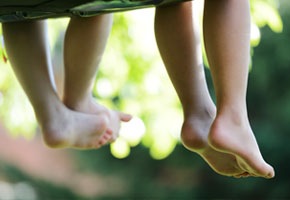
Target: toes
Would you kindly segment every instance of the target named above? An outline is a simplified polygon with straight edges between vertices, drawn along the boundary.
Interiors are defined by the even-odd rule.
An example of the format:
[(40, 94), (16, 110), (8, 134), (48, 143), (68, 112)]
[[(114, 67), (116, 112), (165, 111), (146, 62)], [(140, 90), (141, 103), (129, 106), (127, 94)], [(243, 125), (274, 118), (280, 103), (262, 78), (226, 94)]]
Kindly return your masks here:
[(267, 165), (267, 169), (266, 167), (262, 170), (264, 171), (260, 170), (259, 173), (255, 173), (256, 175), (256, 177), (262, 177), (267, 179), (274, 178), (275, 174), (273, 167), (272, 168), (269, 164), (265, 164)]
[(271, 167), (271, 171), (272, 172), (268, 173), (268, 177), (274, 178), (275, 176), (275, 171), (273, 167)]
[(251, 176), (258, 177), (262, 177), (267, 179), (274, 178), (275, 174), (273, 167), (272, 167), (268, 164), (266, 163), (263, 167), (265, 168), (259, 168), (259, 171), (257, 170), (251, 174)]
[[(254, 173), (245, 172), (243, 173), (238, 175), (234, 175), (235, 178), (246, 178), (251, 176), (252, 177), (262, 177), (260, 175), (252, 174)], [(267, 174), (269, 175), (265, 178), (273, 178), (272, 173), (271, 174)]]
[(118, 112), (119, 117), (121, 121), (125, 122), (129, 122), (132, 118), (132, 115), (126, 114), (122, 112)]
[(112, 139), (112, 131), (109, 129), (107, 129), (105, 133), (97, 140), (95, 144), (95, 148), (99, 148), (107, 143)]
[(114, 135), (112, 130), (107, 130), (106, 133), (109, 137), (108, 136), (108, 141), (107, 142), (111, 143), (115, 141), (117, 137), (116, 138), (115, 133)]
[(249, 175), (252, 175), (247, 172), (246, 172), (242, 174), (241, 173), (241, 177), (245, 177), (244, 178), (251, 176)]
[(102, 146), (106, 144), (108, 140), (106, 139), (105, 138), (104, 136), (100, 138), (97, 144), (97, 146)]
[(107, 141), (111, 139), (112, 137), (112, 133), (105, 133), (102, 137), (103, 139)]
[(241, 178), (243, 176), (239, 175), (234, 175), (234, 178)]
[(104, 139), (100, 139), (98, 143), (99, 146), (103, 146), (104, 145), (106, 140)]
[(249, 175), (253, 177), (261, 177), (261, 176), (251, 173)]
[(109, 128), (107, 128), (105, 134), (112, 136), (113, 134), (113, 130)]
[(112, 138), (108, 141), (111, 143), (115, 142), (117, 138), (118, 137), (113, 137), (115, 136), (111, 137)]
[(236, 178), (239, 178), (244, 177), (245, 178), (250, 176), (251, 175), (247, 172), (244, 172), (244, 173), (237, 175), (233, 176)]
[(272, 169), (266, 176), (265, 178), (274, 178), (275, 176), (275, 172), (273, 168), (271, 166)]
[(107, 133), (103, 134), (99, 141), (99, 144), (100, 142), (102, 146), (103, 145), (107, 143), (112, 137), (112, 133), (111, 132), (109, 133), (105, 132)]

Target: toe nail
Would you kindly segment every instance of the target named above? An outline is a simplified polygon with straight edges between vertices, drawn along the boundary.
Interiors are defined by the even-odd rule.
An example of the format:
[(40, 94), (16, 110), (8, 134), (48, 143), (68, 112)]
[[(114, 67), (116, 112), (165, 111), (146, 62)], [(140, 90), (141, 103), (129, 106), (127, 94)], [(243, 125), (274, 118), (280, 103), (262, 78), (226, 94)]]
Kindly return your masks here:
[(106, 140), (108, 140), (110, 138), (106, 135), (105, 135), (102, 137)]
[(267, 177), (269, 178), (273, 178), (275, 176), (271, 173), (268, 173)]

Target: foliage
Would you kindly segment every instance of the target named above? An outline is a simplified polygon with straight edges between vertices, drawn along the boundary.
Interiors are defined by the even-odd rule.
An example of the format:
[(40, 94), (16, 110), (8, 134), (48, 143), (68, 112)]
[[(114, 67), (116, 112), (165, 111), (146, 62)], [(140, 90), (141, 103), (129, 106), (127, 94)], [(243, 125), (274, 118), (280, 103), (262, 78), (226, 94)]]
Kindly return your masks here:
[[(154, 42), (153, 23), (154, 10), (148, 9), (146, 10), (129, 12), (127, 13), (115, 14), (115, 20), (111, 35), (97, 78), (93, 93), (98, 101), (111, 108), (121, 110), (132, 114), (137, 117), (130, 123), (123, 126), (120, 137), (115, 143), (111, 145), (111, 151), (115, 157), (124, 158), (130, 154), (130, 149), (140, 143), (149, 149), (150, 155), (155, 159), (162, 159), (167, 157), (172, 152), (179, 140), (179, 134), (182, 121), (182, 113), (181, 106), (166, 73), (160, 58), (158, 51)], [(0, 114), (3, 121), (10, 131), (15, 136), (21, 134), (29, 139), (33, 138), (35, 130), (37, 126), (32, 107), (25, 96), (12, 71), (10, 66), (1, 62), (0, 65)], [(260, 39), (260, 32), (258, 27), (263, 27), (267, 25), (275, 32), (281, 32), (283, 28), (282, 22), (277, 9), (279, 2), (274, 0), (251, 0), (251, 6), (253, 23), (252, 46), (258, 46)], [(50, 32), (50, 42), (53, 52), (59, 52), (60, 45), (59, 34), (66, 26), (68, 20), (49, 20)]]
[[(174, 124), (178, 129), (182, 121), (180, 105), (170, 84), (159, 57), (155, 46), (146, 36), (153, 37), (152, 29), (152, 11), (148, 11), (149, 22), (145, 23), (140, 17), (145, 10), (138, 14), (130, 13), (116, 15), (114, 27), (97, 79), (94, 94), (99, 101), (113, 108), (124, 110), (136, 115), (143, 121), (146, 126), (145, 134), (140, 141), (142, 145), (138, 145), (142, 131), (137, 138), (131, 137), (136, 131), (129, 132), (137, 127), (144, 131), (142, 124), (139, 119), (135, 120), (133, 128), (124, 127), (121, 142), (111, 150), (118, 149), (113, 155), (120, 157), (128, 156), (121, 160), (115, 159), (110, 153), (110, 147), (106, 146), (97, 151), (71, 151), (77, 156), (76, 167), (81, 170), (104, 174), (120, 178), (124, 189), (122, 199), (249, 199), (290, 199), (289, 184), (289, 162), (290, 152), (288, 146), (289, 136), (290, 91), (289, 87), (290, 61), (289, 50), (290, 34), (290, 5), (288, 0), (268, 0), (263, 2), (279, 11), (284, 23), (283, 32), (276, 34), (268, 23), (259, 24), (253, 16), (253, 22), (263, 27), (259, 29), (260, 40), (252, 60), (253, 67), (249, 75), (248, 102), (248, 108), (250, 120), (265, 159), (275, 167), (277, 178), (269, 180), (256, 178), (238, 179), (220, 176), (211, 170), (208, 166), (198, 155), (188, 151), (180, 145), (176, 145), (175, 149), (165, 158), (160, 160), (152, 159), (152, 151), (155, 138), (153, 134), (154, 127), (162, 133), (167, 132), (163, 130), (164, 126), (169, 129)], [(65, 188), (53, 186), (30, 177), (9, 166), (4, 166), (1, 162), (0, 169), (12, 183), (25, 181), (35, 189), (40, 199), (85, 199), (82, 197), (77, 197)], [(0, 87), (2, 94), (2, 103), (0, 109), (3, 120), (7, 119), (6, 123), (14, 118), (9, 118), (12, 106), (3, 110), (3, 105), (7, 105), (15, 94), (16, 103), (23, 107), (24, 96), (16, 96), (22, 91), (10, 69), (9, 65), (0, 64)], [(59, 51), (58, 31), (53, 31), (49, 34), (55, 39), (50, 42), (54, 53)], [(153, 92), (146, 89), (146, 77), (154, 83)], [(61, 25), (59, 19), (57, 23), (51, 22), (53, 27), (58, 26), (61, 31), (68, 21), (63, 21)], [(210, 91), (213, 92), (209, 70), (205, 69)], [(103, 197), (99, 196), (93, 199), (115, 199), (114, 193)], [(252, 15), (257, 11), (253, 11), (256, 2), (262, 2), (258, 0), (251, 0)], [(168, 118), (177, 118), (180, 122), (166, 122)], [(178, 144), (175, 134), (179, 133), (177, 130), (171, 138)], [(164, 91), (163, 87), (168, 87), (169, 91)], [(153, 121), (158, 119), (165, 122)], [(9, 89), (14, 92), (8, 93)], [(175, 110), (179, 114), (174, 114)]]

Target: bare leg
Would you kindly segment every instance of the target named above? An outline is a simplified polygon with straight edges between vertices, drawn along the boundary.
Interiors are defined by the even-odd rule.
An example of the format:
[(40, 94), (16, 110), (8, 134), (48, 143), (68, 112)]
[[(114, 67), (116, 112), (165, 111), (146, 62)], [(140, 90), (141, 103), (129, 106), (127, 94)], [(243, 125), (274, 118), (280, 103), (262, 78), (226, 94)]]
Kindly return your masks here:
[[(46, 26), (44, 21), (29, 21), (25, 22), (3, 23), (3, 33), (8, 55), (16, 75), (33, 106), (37, 119), (43, 132), (43, 137), (46, 143), (52, 147), (69, 147), (86, 149), (87, 148), (95, 148), (100, 146), (99, 142), (104, 143), (108, 141), (112, 134), (110, 131), (105, 132), (107, 127), (108, 120), (106, 116), (102, 115), (95, 115), (85, 114), (73, 111), (64, 106), (58, 97), (55, 90), (50, 57)], [(103, 133), (103, 139), (99, 139)], [(18, 33), (21, 29), (21, 34)]]
[(167, 69), (169, 75), (180, 99), (183, 107), (185, 120), (183, 126), (181, 136), (184, 146), (190, 150), (199, 154), (217, 173), (228, 176), (239, 175), (245, 172), (238, 167), (235, 156), (219, 152), (210, 147), (207, 140), (210, 127), (215, 117), (215, 106), (210, 97), (207, 87), (202, 60), (201, 45), (198, 22), (198, 15), (193, 19), (192, 12), (192, 2), (188, 2), (165, 7), (159, 7), (156, 9), (155, 24), (155, 31), (157, 43), (163, 60)]
[(254, 135), (252, 131), (248, 120), (246, 104), (246, 94), (250, 49), (250, 13), (249, 2), (245, 0), (242, 1), (238, 0), (206, 0), (204, 14), (204, 35), (206, 50), (211, 70), (217, 98), (217, 116), (211, 128), (209, 139), (211, 146), (217, 150), (235, 155), (240, 166), (243, 170), (247, 171), (251, 174), (268, 178), (274, 177), (274, 169), (264, 161), (261, 154)]
[(105, 15), (99, 15), (94, 17), (84, 18), (72, 18), (67, 29), (65, 40), (64, 51), (65, 73), (64, 103), (71, 109), (87, 113), (96, 114), (106, 114), (110, 120), (109, 126), (113, 131), (113, 140), (117, 137), (120, 125), (120, 121), (129, 121), (132, 116), (109, 110), (102, 106), (96, 103), (92, 96), (92, 89), (98, 66), (101, 60), (105, 47), (111, 29), (112, 21), (112, 14), (107, 14)]

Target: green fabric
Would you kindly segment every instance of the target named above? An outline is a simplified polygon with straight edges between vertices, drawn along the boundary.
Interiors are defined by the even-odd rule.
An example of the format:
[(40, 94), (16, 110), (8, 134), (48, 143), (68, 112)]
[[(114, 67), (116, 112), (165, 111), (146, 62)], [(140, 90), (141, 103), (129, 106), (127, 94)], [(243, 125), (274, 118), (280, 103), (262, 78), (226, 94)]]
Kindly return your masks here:
[(62, 0), (64, 1), (56, 0), (0, 0), (0, 22), (8, 22), (25, 20), (38, 19), (50, 18), (70, 16), (86, 17), (104, 13), (116, 12), (121, 11), (150, 7), (180, 2), (189, 0), (93, 0)]

